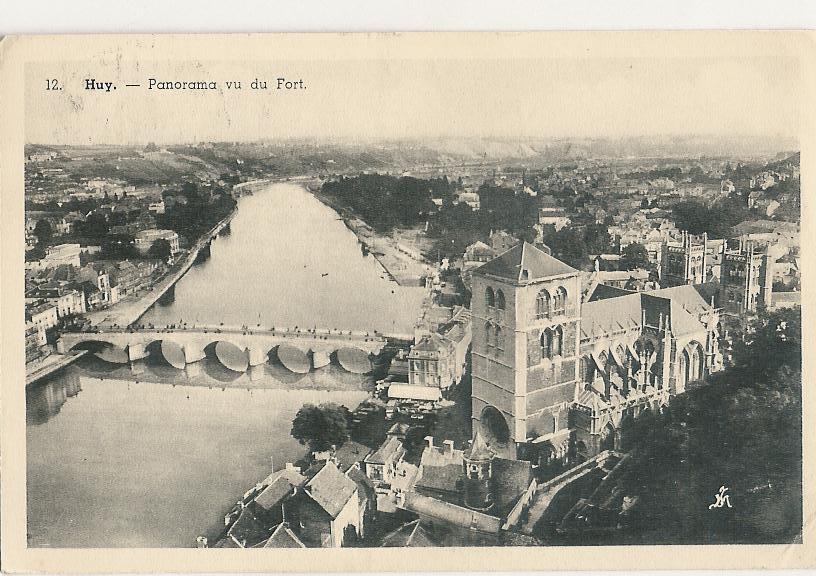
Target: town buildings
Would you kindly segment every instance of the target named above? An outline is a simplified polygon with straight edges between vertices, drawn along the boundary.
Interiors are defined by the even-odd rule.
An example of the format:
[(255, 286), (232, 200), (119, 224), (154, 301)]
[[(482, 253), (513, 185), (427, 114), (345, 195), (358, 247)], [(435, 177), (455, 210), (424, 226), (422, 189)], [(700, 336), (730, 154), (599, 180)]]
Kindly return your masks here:
[(134, 238), (134, 243), (137, 249), (142, 253), (147, 253), (156, 240), (166, 240), (170, 246), (171, 254), (175, 254), (180, 251), (179, 242), (179, 238), (177, 233), (171, 230), (148, 229), (137, 232)]
[(660, 277), (661, 285), (665, 287), (689, 284), (700, 284), (707, 281), (707, 245), (708, 239), (705, 233), (699, 236), (694, 236), (683, 232), (679, 241), (667, 241), (663, 243), (661, 262), (661, 272)]
[(720, 278), (720, 302), (725, 313), (736, 316), (770, 307), (772, 300), (774, 261), (769, 253), (769, 248), (767, 244), (739, 238), (735, 247), (729, 247), (727, 242), (724, 246)]

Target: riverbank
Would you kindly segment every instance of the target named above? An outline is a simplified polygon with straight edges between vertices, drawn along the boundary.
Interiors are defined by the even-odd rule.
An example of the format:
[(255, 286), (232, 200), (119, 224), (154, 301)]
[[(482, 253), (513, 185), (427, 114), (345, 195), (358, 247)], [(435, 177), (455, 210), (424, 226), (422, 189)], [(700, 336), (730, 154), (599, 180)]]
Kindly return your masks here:
[(176, 284), (193, 265), (201, 250), (208, 246), (213, 239), (229, 224), (237, 211), (237, 205), (229, 214), (211, 229), (200, 237), (182, 262), (174, 264), (165, 276), (147, 293), (135, 298), (129, 298), (121, 301), (108, 308), (87, 313), (85, 315), (92, 325), (100, 327), (127, 326), (135, 322), (171, 288)]
[(87, 353), (84, 349), (64, 354), (55, 353), (51, 354), (41, 361), (36, 361), (26, 366), (26, 387), (69, 365)]
[(433, 267), (423, 260), (418, 252), (400, 242), (398, 237), (384, 236), (376, 232), (355, 214), (353, 210), (336, 199), (325, 194), (321, 191), (319, 182), (304, 184), (306, 189), (325, 205), (331, 208), (337, 213), (348, 229), (356, 235), (358, 240), (364, 247), (380, 264), (391, 279), (401, 286), (410, 287), (422, 286), (425, 278), (433, 273)]

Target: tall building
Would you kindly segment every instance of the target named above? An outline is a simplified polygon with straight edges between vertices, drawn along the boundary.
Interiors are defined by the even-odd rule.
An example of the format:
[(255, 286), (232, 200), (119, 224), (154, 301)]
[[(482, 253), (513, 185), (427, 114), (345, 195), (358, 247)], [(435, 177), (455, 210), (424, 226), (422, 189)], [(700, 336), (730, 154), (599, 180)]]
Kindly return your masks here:
[(568, 406), (573, 396), (579, 340), (580, 280), (578, 271), (524, 241), (473, 272), (472, 299), (472, 415), (492, 448), (503, 456), (516, 457), (516, 446), (550, 432), (568, 429)]
[(662, 286), (667, 287), (688, 284), (700, 284), (707, 281), (707, 268), (706, 255), (708, 239), (706, 233), (696, 236), (683, 232), (680, 241), (667, 241), (663, 243), (661, 258), (660, 281)]
[(645, 409), (658, 409), (690, 384), (721, 368), (719, 313), (690, 285), (643, 292), (620, 290), (600, 294), (581, 305), (581, 286), (579, 272), (525, 242), (473, 271), (472, 410), (474, 433), (480, 433), (491, 450), (504, 457), (522, 456), (543, 461), (590, 457), (602, 450), (619, 447), (620, 429), (625, 421)]
[(767, 244), (739, 238), (735, 247), (730, 247), (725, 242), (723, 249), (720, 279), (720, 302), (725, 314), (741, 315), (747, 312), (754, 313), (771, 305), (773, 278), (773, 260), (769, 253)]

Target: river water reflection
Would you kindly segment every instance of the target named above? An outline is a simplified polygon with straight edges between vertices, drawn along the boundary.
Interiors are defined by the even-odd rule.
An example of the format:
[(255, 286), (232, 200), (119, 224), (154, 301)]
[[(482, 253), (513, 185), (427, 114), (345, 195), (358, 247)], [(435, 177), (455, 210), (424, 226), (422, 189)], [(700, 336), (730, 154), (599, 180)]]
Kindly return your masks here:
[[(194, 547), (195, 537), (213, 526), (243, 492), (273, 469), (302, 456), (304, 450), (289, 433), (293, 416), (303, 403), (333, 401), (353, 408), (366, 397), (372, 386), (371, 378), (349, 374), (333, 364), (306, 375), (295, 375), (276, 365), (262, 365), (245, 374), (234, 373), (207, 359), (182, 371), (158, 364), (113, 365), (89, 356), (27, 391), (28, 542), (30, 546), (83, 547)], [(177, 285), (173, 294), (148, 312), (142, 320), (160, 325), (178, 322), (320, 327), (410, 334), (424, 292), (418, 288), (402, 288), (390, 281), (372, 256), (363, 256), (356, 239), (331, 210), (297, 185), (279, 184), (241, 200), (229, 234), (214, 240), (209, 257), (195, 266)]]

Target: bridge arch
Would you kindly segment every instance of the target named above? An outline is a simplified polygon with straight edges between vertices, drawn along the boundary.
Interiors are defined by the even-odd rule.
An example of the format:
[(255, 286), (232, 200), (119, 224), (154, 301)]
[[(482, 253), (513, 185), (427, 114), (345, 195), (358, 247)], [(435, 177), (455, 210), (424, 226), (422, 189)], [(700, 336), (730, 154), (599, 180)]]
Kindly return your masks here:
[(249, 364), (247, 354), (245, 350), (226, 340), (219, 340), (205, 347), (205, 352), (211, 352), (221, 364), (221, 365), (235, 372), (241, 373), (246, 371)]
[(127, 364), (129, 360), (128, 354), (125, 348), (117, 346), (115, 344), (102, 340), (89, 339), (81, 341), (71, 347), (71, 350), (86, 350), (93, 354), (98, 358), (110, 363), (119, 364)]
[(286, 368), (290, 371), (295, 373), (302, 374), (308, 373), (311, 368), (311, 363), (307, 353), (293, 345), (282, 343), (277, 346), (274, 351), (278, 361)]
[(339, 365), (349, 372), (357, 374), (366, 374), (372, 371), (372, 364), (368, 353), (358, 348), (352, 347), (341, 347), (336, 352), (336, 357)]

